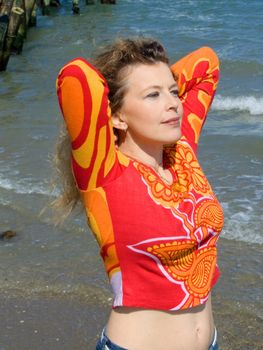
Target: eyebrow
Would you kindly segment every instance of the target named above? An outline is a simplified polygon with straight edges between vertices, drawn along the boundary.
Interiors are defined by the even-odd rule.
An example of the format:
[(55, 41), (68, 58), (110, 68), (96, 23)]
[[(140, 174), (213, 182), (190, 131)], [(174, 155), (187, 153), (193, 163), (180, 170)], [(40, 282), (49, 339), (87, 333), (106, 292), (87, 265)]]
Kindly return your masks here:
[[(142, 92), (146, 91), (150, 89), (158, 89), (158, 90), (162, 89), (162, 87), (158, 85), (152, 85), (154, 86), (150, 86), (142, 90)], [(177, 83), (173, 83), (170, 87), (169, 85), (169, 90), (173, 88), (179, 89), (178, 88), (178, 87)]]

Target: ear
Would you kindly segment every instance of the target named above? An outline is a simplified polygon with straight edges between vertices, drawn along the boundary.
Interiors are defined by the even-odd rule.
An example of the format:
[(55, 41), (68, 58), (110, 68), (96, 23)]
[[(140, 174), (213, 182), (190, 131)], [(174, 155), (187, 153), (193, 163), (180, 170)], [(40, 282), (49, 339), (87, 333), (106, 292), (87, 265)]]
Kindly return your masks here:
[(112, 120), (113, 127), (120, 130), (126, 131), (128, 127), (127, 123), (123, 120), (125, 118), (122, 118), (122, 114), (121, 112), (117, 112), (111, 116)]

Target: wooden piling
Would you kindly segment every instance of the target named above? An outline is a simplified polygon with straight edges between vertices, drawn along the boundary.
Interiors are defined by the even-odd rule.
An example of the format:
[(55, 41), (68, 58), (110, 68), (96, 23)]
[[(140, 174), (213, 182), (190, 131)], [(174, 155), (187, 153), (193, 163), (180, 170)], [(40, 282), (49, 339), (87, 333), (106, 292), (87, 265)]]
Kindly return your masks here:
[(36, 0), (25, 0), (25, 6), (26, 22), (26, 28), (28, 28), (30, 19), (32, 14), (32, 12), (36, 3)]
[(13, 48), (12, 48), (14, 53), (19, 54), (22, 52), (24, 42), (25, 38), (26, 40), (27, 28), (26, 7), (25, 0), (15, 0), (16, 2), (16, 6), (21, 8), (23, 10), (23, 14), (21, 20), (21, 22), (19, 26), (15, 40), (13, 42)]
[(29, 17), (28, 27), (35, 27), (37, 23), (37, 3), (36, 0), (32, 11), (31, 14), (30, 19)]
[(1, 1), (0, 12), (0, 71), (5, 69), (3, 65), (3, 58), (5, 50), (5, 45), (6, 39), (9, 23), (10, 18), (10, 14), (13, 4), (13, 0), (7, 0), (5, 1)]
[(4, 48), (6, 35), (8, 27), (9, 21), (9, 16), (5, 14), (0, 16), (0, 57), (2, 56)]
[(5, 0), (4, 2), (3, 0), (0, 8), (0, 16), (5, 15), (10, 16), (11, 10), (13, 6), (14, 0)]
[[(49, 6), (60, 6), (60, 0), (0, 0), (0, 71), (5, 70), (11, 53), (13, 52), (20, 53), (22, 52), (23, 44), (26, 37), (28, 27), (36, 25), (36, 17), (37, 7), (40, 3), (42, 10), (42, 15), (49, 15)], [(79, 14), (80, 11), (79, 6), (79, 0), (72, 0), (72, 10), (74, 14)], [(100, 0), (100, 4), (116, 4), (116, 0)], [(95, 0), (85, 0), (87, 5), (95, 4)]]
[(79, 1), (77, 0), (73, 0), (72, 3), (72, 8), (73, 14), (79, 14), (80, 12), (79, 5)]
[(49, 15), (50, 13), (49, 7), (50, 5), (50, 0), (41, 0), (42, 15), (45, 16), (45, 15)]
[(6, 69), (12, 50), (13, 43), (16, 37), (17, 32), (23, 16), (24, 14), (24, 10), (19, 7), (14, 6), (11, 10), (8, 27), (7, 31), (2, 55), (0, 57), (0, 71), (2, 71), (6, 70)]

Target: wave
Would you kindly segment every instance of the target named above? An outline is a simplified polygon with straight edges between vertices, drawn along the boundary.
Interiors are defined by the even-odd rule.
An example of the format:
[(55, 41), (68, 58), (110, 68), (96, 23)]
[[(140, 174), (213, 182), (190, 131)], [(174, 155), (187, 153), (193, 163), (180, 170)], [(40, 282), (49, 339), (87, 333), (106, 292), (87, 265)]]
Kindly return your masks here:
[(212, 106), (212, 110), (219, 111), (228, 111), (232, 110), (247, 111), (252, 115), (258, 115), (263, 114), (263, 97), (246, 96), (230, 97), (226, 97), (219, 95), (217, 95), (214, 100)]
[(2, 188), (6, 190), (10, 190), (15, 192), (19, 194), (36, 194), (47, 195), (51, 195), (54, 193), (51, 193), (49, 189), (42, 184), (34, 185), (29, 181), (24, 179), (15, 181), (13, 181), (9, 179), (4, 178), (0, 175), (0, 188)]
[(227, 221), (224, 226), (224, 230), (222, 232), (222, 237), (223, 237), (230, 240), (244, 242), (250, 244), (258, 244), (263, 245), (263, 238), (261, 233), (255, 232), (249, 228), (249, 224), (241, 224), (239, 221), (235, 220), (229, 220), (229, 222)]
[(255, 192), (254, 199), (253, 201), (248, 198), (237, 198), (230, 201), (226, 202), (221, 201), (221, 204), (225, 213), (226, 213), (225, 220), (224, 228), (222, 232), (222, 237), (227, 239), (236, 241), (240, 241), (251, 244), (258, 244), (263, 245), (263, 237), (261, 224), (263, 216), (259, 210), (257, 210), (258, 206), (260, 209), (260, 204), (262, 200), (262, 190), (260, 189)]
[(224, 48), (217, 50), (218, 55), (219, 53), (220, 59), (220, 64), (221, 70), (223, 75), (228, 76), (238, 76), (250, 78), (254, 78), (259, 79), (263, 72), (263, 65), (261, 61), (254, 60), (250, 60), (248, 57), (246, 60), (239, 60), (234, 57), (231, 59), (224, 58)]

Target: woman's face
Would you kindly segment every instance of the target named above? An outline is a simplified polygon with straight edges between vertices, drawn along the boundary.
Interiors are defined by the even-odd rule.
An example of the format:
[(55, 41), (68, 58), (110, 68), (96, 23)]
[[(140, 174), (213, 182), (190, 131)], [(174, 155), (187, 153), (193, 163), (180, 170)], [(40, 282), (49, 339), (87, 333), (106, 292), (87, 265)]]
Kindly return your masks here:
[(182, 104), (178, 96), (178, 88), (170, 69), (165, 63), (159, 62), (152, 65), (139, 64), (131, 67), (126, 79), (126, 91), (122, 106), (117, 114), (119, 119), (128, 125), (125, 141), (131, 140), (139, 145), (162, 145), (176, 142), (181, 136), (181, 123), (183, 112)]

